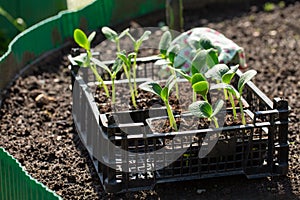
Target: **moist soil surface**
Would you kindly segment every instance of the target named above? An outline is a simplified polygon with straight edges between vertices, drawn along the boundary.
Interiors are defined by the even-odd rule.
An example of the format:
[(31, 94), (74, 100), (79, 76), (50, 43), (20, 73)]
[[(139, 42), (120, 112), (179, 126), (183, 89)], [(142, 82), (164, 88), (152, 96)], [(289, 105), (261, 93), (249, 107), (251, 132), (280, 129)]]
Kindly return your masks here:
[[(287, 175), (282, 177), (271, 177), (249, 180), (244, 176), (235, 176), (183, 182), (159, 184), (153, 190), (128, 193), (116, 195), (105, 194), (91, 161), (74, 128), (71, 113), (72, 112), (70, 82), (70, 75), (67, 66), (66, 52), (40, 63), (21, 77), (17, 79), (9, 89), (0, 111), (0, 146), (5, 148), (9, 152), (25, 167), (29, 174), (47, 186), (65, 199), (300, 199), (300, 138), (299, 133), (300, 105), (299, 101), (300, 79), (299, 65), (300, 61), (300, 11), (300, 4), (298, 1), (281, 8), (277, 6), (274, 11), (268, 12), (263, 11), (261, 5), (245, 7), (237, 9), (233, 8), (217, 10), (208, 8), (201, 11), (185, 13), (185, 30), (197, 26), (206, 26), (217, 30), (244, 48), (249, 69), (256, 69), (258, 73), (253, 82), (271, 99), (275, 97), (283, 97), (287, 99), (291, 108), (289, 131), (289, 170)], [(147, 26), (156, 26), (156, 24), (147, 24)]]

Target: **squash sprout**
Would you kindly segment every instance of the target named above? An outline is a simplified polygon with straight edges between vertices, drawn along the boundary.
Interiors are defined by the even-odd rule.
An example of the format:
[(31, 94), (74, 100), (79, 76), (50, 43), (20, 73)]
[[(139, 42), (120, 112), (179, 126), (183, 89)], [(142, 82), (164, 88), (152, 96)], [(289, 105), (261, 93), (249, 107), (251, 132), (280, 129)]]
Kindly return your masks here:
[(94, 38), (96, 34), (96, 32), (92, 32), (87, 38), (87, 36), (83, 31), (79, 29), (75, 29), (74, 32), (73, 36), (75, 41), (78, 45), (86, 50), (86, 55), (80, 55), (74, 58), (75, 62), (77, 62), (78, 65), (82, 67), (89, 67), (92, 71), (95, 76), (97, 81), (100, 83), (99, 86), (99, 87), (103, 86), (104, 89), (107, 97), (110, 97), (108, 89), (102, 78), (99, 74), (97, 70), (96, 65), (94, 62), (91, 62), (92, 55), (90, 47), (91, 46), (91, 42)]

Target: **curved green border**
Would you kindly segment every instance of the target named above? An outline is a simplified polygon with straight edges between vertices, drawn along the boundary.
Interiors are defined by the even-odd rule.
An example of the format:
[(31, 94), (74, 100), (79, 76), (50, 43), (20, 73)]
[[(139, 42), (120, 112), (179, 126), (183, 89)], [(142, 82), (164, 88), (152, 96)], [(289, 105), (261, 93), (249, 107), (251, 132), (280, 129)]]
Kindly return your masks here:
[(15, 158), (2, 148), (0, 146), (0, 199), (29, 199), (34, 200), (36, 199), (61, 200), (63, 199), (43, 184), (37, 181), (36, 179), (32, 178)]

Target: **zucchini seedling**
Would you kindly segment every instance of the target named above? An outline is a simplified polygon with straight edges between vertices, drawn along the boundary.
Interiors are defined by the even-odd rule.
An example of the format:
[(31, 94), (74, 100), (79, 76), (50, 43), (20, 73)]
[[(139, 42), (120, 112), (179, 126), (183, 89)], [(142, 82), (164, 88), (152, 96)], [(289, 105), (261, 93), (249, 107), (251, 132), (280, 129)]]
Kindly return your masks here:
[(122, 60), (118, 58), (115, 61), (111, 69), (109, 69), (109, 67), (99, 60), (95, 58), (92, 57), (91, 60), (93, 62), (100, 67), (106, 71), (107, 71), (111, 79), (111, 84), (112, 100), (112, 104), (115, 104), (115, 81), (117, 77), (118, 72), (122, 69)]
[(134, 108), (137, 108), (135, 96), (134, 86), (133, 88), (132, 84), (130, 71), (132, 63), (131, 61), (136, 55), (135, 53), (131, 53), (127, 55), (125, 51), (122, 51), (117, 53), (117, 57), (123, 61), (123, 63), (122, 64), (125, 75), (128, 80), (128, 83), (130, 91), (132, 102)]
[(193, 70), (191, 74), (187, 74), (187, 73), (180, 69), (176, 69), (172, 67), (169, 67), (180, 74), (191, 83), (193, 91), (193, 101), (194, 103), (197, 99), (197, 94), (200, 94), (206, 102), (207, 101), (208, 101), (207, 95), (209, 90), (209, 83), (202, 73), (200, 73), (195, 70)]
[(131, 40), (132, 40), (134, 47), (134, 53), (132, 69), (133, 73), (133, 80), (135, 95), (136, 97), (138, 94), (136, 80), (136, 71), (137, 66), (136, 62), (139, 49), (140, 49), (140, 47), (144, 41), (148, 40), (150, 35), (151, 35), (151, 31), (145, 31), (141, 37), (139, 39), (135, 40), (133, 36), (127, 31), (126, 33)]
[(171, 76), (168, 80), (163, 88), (157, 83), (155, 82), (146, 82), (140, 85), (139, 87), (144, 90), (155, 94), (159, 96), (161, 98), (165, 105), (167, 109), (168, 119), (169, 117), (170, 126), (176, 131), (178, 130), (177, 127), (176, 121), (174, 117), (173, 112), (169, 103), (169, 98), (171, 90), (174, 85), (176, 81), (176, 76)]
[[(160, 57), (166, 61), (161, 64), (167, 64), (171, 72), (172, 76), (176, 76), (176, 72), (177, 71), (173, 70), (180, 66), (175, 66), (175, 60), (176, 56), (179, 51), (180, 48), (179, 45), (171, 45), (172, 40), (172, 36), (170, 32), (171, 31), (166, 31), (162, 36), (160, 41), (159, 43)], [(179, 90), (177, 81), (176, 80), (175, 84), (176, 96), (178, 100), (179, 98)], [(161, 63), (159, 62), (155, 63), (159, 65)]]
[(233, 110), (233, 114), (235, 119), (237, 118), (236, 112), (234, 98), (232, 97), (237, 95), (236, 94), (232, 86), (229, 85), (236, 72), (238, 69), (238, 65), (236, 65), (230, 68), (225, 64), (217, 64), (212, 68), (208, 70), (205, 74), (206, 78), (210, 78), (214, 79), (218, 82), (224, 83), (223, 84), (215, 86), (216, 89), (217, 87), (217, 86), (224, 89), (224, 91), (225, 100), (227, 100), (229, 95), (229, 99)]
[(241, 75), (239, 79), (237, 88), (239, 93), (239, 98), (238, 98), (241, 114), (242, 118), (242, 122), (245, 126), (246, 122), (244, 112), (243, 110), (242, 95), (244, 88), (244, 87), (246, 84), (247, 83), (257, 74), (257, 71), (255, 70), (249, 70), (247, 71)]
[(86, 50), (86, 55), (80, 55), (74, 58), (74, 60), (79, 66), (84, 67), (89, 67), (92, 71), (95, 76), (97, 81), (100, 83), (99, 86), (100, 87), (102, 86), (105, 91), (107, 97), (110, 97), (108, 89), (102, 78), (99, 74), (97, 70), (96, 65), (95, 63), (91, 61), (92, 55), (90, 47), (91, 46), (91, 42), (94, 38), (96, 34), (96, 32), (92, 32), (87, 38), (86, 34), (83, 31), (79, 29), (75, 29), (74, 32), (73, 36), (75, 41), (78, 45)]
[(123, 31), (118, 35), (117, 32), (110, 28), (106, 26), (104, 26), (103, 28), (102, 26), (102, 30), (101, 28), (103, 34), (104, 34), (106, 38), (115, 43), (117, 48), (117, 52), (120, 52), (121, 51), (120, 44), (120, 39), (126, 35), (129, 31), (129, 29), (128, 28)]
[(199, 101), (192, 103), (189, 107), (189, 111), (195, 116), (201, 118), (206, 118), (213, 121), (216, 128), (219, 128), (218, 120), (216, 116), (220, 111), (222, 108), (224, 104), (224, 101), (219, 99), (215, 104), (214, 107), (209, 103), (206, 101)]

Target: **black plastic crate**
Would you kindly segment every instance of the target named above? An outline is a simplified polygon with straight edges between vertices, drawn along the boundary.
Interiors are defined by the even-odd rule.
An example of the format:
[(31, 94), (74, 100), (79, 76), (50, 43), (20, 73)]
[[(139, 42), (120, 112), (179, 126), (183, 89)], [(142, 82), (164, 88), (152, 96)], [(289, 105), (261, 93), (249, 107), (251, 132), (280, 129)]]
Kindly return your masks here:
[[(94, 76), (85, 68), (78, 74), (73, 72), (73, 117), (77, 130), (95, 165), (106, 192), (113, 193), (153, 188), (158, 183), (207, 178), (243, 174), (250, 178), (257, 178), (270, 176), (285, 175), (288, 170), (288, 117), (289, 109), (287, 101), (277, 98), (272, 101), (251, 82), (246, 85), (243, 96), (249, 106), (245, 111), (252, 119), (252, 123), (244, 125), (223, 127), (222, 131), (210, 128), (194, 131), (187, 131), (164, 134), (152, 133), (146, 125), (145, 121), (148, 115), (143, 111), (130, 111), (134, 122), (130, 123), (124, 122), (117, 125), (110, 123), (105, 114), (100, 115), (93, 96)], [(154, 65), (157, 57), (138, 59), (138, 77), (158, 80), (157, 74), (159, 67)], [(207, 135), (218, 138), (217, 142), (209, 154), (202, 158), (198, 157), (199, 149), (205, 150), (208, 146), (204, 140)], [(155, 116), (166, 115), (162, 107), (153, 112)], [(154, 161), (151, 156), (144, 155), (144, 153), (153, 154), (158, 151)], [(170, 160), (175, 151), (179, 152), (176, 159)], [(123, 111), (116, 114), (120, 117), (128, 111)], [(233, 85), (237, 85), (237, 78), (235, 78)], [(236, 77), (240, 76), (242, 72), (238, 71)], [(158, 166), (164, 166), (163, 168), (156, 170)], [(182, 148), (186, 149), (183, 153)], [(132, 159), (136, 162), (131, 163)]]

